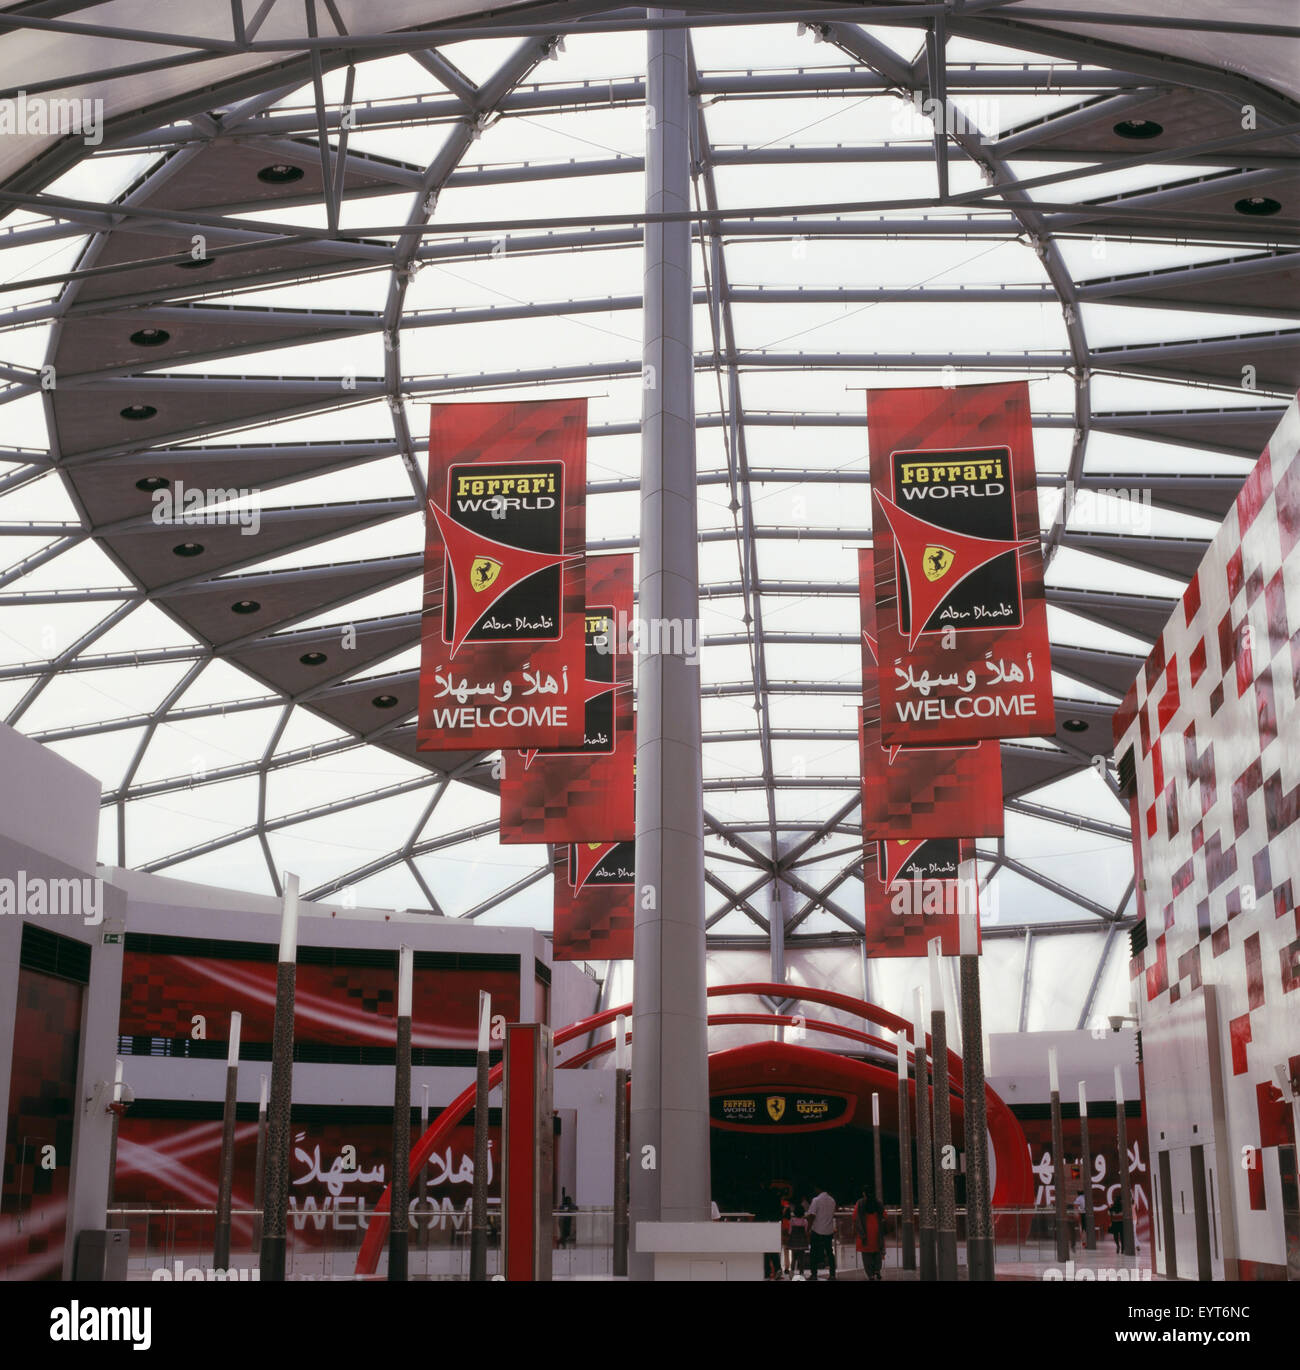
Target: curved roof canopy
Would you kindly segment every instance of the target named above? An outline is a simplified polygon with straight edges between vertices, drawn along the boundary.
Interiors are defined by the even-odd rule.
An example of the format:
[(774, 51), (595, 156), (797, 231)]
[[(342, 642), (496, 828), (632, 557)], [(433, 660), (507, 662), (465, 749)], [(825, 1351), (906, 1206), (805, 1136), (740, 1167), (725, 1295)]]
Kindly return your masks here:
[[(312, 895), (546, 926), (551, 909), (546, 851), (498, 846), (492, 757), (414, 751), (426, 407), (432, 399), (589, 395), (591, 549), (634, 549), (638, 525), (644, 17), (590, 6), (385, 5), (381, 11), (343, 0), (294, 5), (168, 6), (162, 35), (156, 5), (11, 5), (0, 14), (0, 52), (28, 83), (5, 94), (14, 137), (0, 140), (0, 369), (8, 421), (0, 477), (0, 715), (102, 778), (106, 862), (264, 890), (293, 868)], [(698, 258), (695, 314), (710, 937), (718, 954), (823, 957), (860, 939), (862, 900), (855, 712), (860, 688), (854, 549), (870, 540), (864, 388), (1025, 377), (1032, 390), (1059, 724), (1055, 738), (1004, 745), (1008, 835), (979, 845), (991, 955), (1008, 977), (999, 1027), (1071, 1026), (1128, 999), (1122, 931), (1134, 912), (1127, 818), (1109, 771), (1110, 717), (1295, 386), (1300, 339), (1288, 306), (1299, 283), (1294, 35), (1281, 4), (1257, 3), (1233, 33), (1207, 3), (1132, 14), (1113, 0), (1080, 15), (1064, 5), (861, 6), (692, 14)], [(183, 536), (153, 520), (158, 489), (200, 491), (206, 518)]]

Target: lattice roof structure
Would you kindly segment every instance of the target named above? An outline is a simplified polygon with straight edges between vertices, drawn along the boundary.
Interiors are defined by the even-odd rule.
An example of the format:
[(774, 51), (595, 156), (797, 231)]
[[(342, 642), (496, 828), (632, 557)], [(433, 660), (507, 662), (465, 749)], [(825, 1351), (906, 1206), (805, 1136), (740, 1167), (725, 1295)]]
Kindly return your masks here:
[[(290, 868), (313, 896), (547, 927), (551, 906), (547, 852), (498, 844), (492, 756), (415, 751), (426, 406), (432, 399), (589, 395), (590, 550), (636, 548), (646, 22), (692, 24), (697, 258), (695, 315), (710, 950), (857, 984), (862, 910), (856, 711), (860, 688), (855, 550), (871, 540), (864, 389), (1025, 377), (1033, 397), (1058, 723), (1055, 737), (1003, 745), (1007, 837), (978, 844), (991, 959), (1002, 984), (991, 1028), (1076, 1027), (1125, 1005), (1133, 878), (1127, 817), (1109, 756), (1111, 716), (1297, 383), (1297, 40), (1280, 2), (1227, 21), (1207, 4), (1073, 11), (1061, 5), (689, 6), (686, 20), (595, 5), (388, 4), (334, 3), (155, 7), (109, 2), (11, 5), (0, 12), (2, 275), (0, 362), (8, 422), (0, 472), (0, 716), (102, 779), (106, 863), (270, 892)], [(158, 489), (204, 491), (207, 520), (182, 534), (153, 520)], [(871, 990), (886, 1003), (904, 972), (877, 962)]]

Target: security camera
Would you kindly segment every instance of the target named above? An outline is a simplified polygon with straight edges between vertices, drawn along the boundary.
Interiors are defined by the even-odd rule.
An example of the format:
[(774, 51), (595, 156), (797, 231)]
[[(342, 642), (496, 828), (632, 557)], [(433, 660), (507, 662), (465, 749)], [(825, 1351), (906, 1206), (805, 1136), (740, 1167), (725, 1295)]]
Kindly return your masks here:
[(1124, 1021), (1123, 1016), (1111, 1015), (1108, 1020), (1112, 1032), (1119, 1033), (1123, 1027)]

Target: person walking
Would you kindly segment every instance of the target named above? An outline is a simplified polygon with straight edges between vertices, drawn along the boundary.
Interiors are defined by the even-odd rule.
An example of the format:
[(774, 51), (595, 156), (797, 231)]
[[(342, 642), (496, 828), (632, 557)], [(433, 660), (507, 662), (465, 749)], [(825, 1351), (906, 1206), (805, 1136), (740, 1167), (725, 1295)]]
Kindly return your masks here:
[(1109, 1209), (1110, 1219), (1110, 1230), (1114, 1240), (1116, 1254), (1122, 1254), (1123, 1228), (1123, 1205), (1121, 1193), (1117, 1190)]
[(869, 1281), (882, 1279), (882, 1267), (885, 1248), (884, 1231), (885, 1209), (868, 1186), (864, 1186), (854, 1211), (854, 1224), (857, 1250), (861, 1255), (864, 1272)]
[(577, 1211), (576, 1202), (566, 1189), (562, 1187), (562, 1199), (560, 1209), (566, 1216), (561, 1217), (559, 1223), (559, 1248), (567, 1248), (573, 1244), (573, 1219), (568, 1214)]
[(788, 1242), (793, 1274), (801, 1279), (805, 1277), (809, 1244), (809, 1226), (804, 1202), (795, 1200), (790, 1209)]
[(1069, 1233), (1071, 1250), (1084, 1243), (1086, 1236), (1084, 1222), (1087, 1199), (1081, 1189), (1073, 1200), (1069, 1215)]
[[(764, 1185), (760, 1191), (755, 1206), (756, 1221), (768, 1223), (779, 1223), (782, 1215), (780, 1195), (769, 1185)], [(781, 1276), (781, 1254), (779, 1250), (764, 1253), (764, 1280), (779, 1280)]]
[(820, 1185), (818, 1191), (808, 1207), (811, 1248), (810, 1264), (812, 1281), (817, 1281), (819, 1267), (824, 1262), (828, 1269), (828, 1280), (836, 1280), (835, 1236), (835, 1199)]

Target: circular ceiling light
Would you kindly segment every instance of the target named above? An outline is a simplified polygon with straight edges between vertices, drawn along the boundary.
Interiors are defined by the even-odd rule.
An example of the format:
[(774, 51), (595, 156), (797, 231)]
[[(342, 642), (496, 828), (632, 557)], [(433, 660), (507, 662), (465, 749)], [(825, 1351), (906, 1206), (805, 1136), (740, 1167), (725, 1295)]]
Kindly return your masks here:
[(291, 164), (277, 163), (264, 167), (257, 172), (258, 179), (267, 184), (288, 184), (303, 179), (304, 173), (301, 168)]
[(261, 607), (260, 602), (253, 600), (246, 599), (235, 602), (231, 607), (232, 611), (237, 614), (246, 615), (256, 613)]
[(1114, 133), (1121, 137), (1133, 140), (1148, 140), (1160, 136), (1164, 131), (1163, 126), (1153, 120), (1137, 119), (1127, 119), (1114, 125)]
[(214, 259), (206, 255), (196, 258), (192, 256), (180, 261), (176, 265), (184, 269), (200, 269), (213, 265)]
[(147, 404), (134, 404), (124, 407), (120, 412), (120, 416), (124, 419), (132, 421), (143, 421), (154, 417), (158, 412), (155, 406)]
[(173, 551), (176, 556), (186, 558), (195, 557), (203, 553), (205, 549), (203, 544), (195, 542), (185, 542), (174, 546)]
[(170, 479), (159, 476), (149, 476), (138, 480), (135, 484), (137, 489), (143, 492), (150, 493), (170, 487)]
[(1063, 721), (1061, 726), (1064, 730), (1072, 733), (1080, 733), (1088, 730), (1089, 726), (1088, 722), (1084, 720), (1076, 718), (1071, 718)]
[(1237, 200), (1234, 207), (1238, 213), (1249, 216), (1270, 216), (1279, 212), (1282, 207), (1280, 201), (1264, 196), (1253, 196)]
[(300, 656), (299, 660), (301, 664), (312, 667), (318, 666), (324, 663), (327, 659), (327, 655), (319, 651), (311, 651)]
[(130, 341), (137, 346), (148, 347), (154, 347), (164, 345), (170, 338), (170, 333), (164, 329), (148, 327), (130, 334)]
[(383, 709), (389, 709), (397, 706), (398, 700), (396, 696), (389, 694), (382, 694), (373, 698), (372, 703), (376, 708)]

